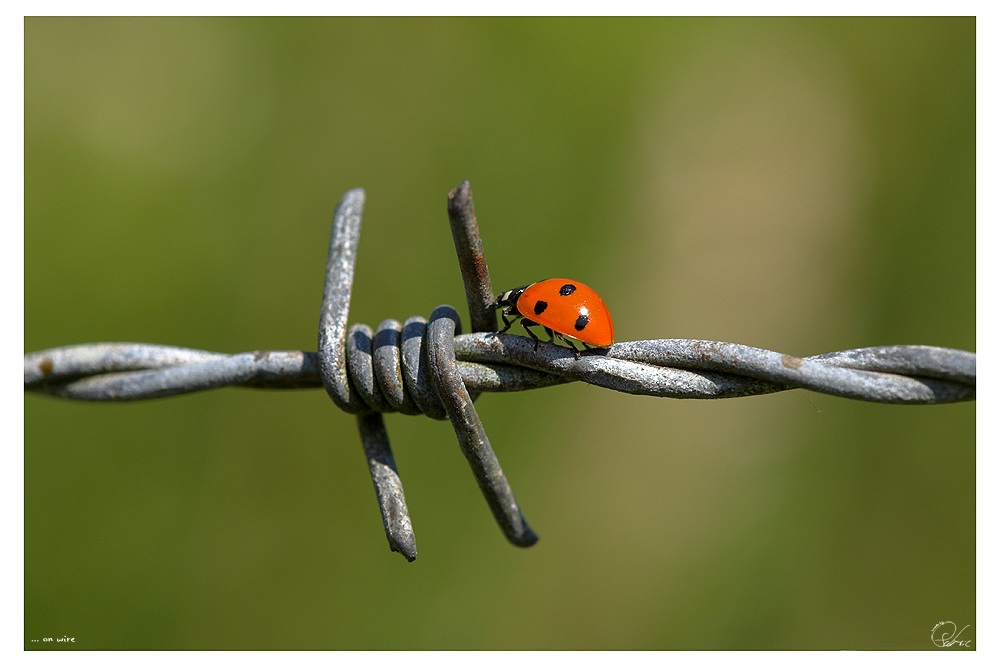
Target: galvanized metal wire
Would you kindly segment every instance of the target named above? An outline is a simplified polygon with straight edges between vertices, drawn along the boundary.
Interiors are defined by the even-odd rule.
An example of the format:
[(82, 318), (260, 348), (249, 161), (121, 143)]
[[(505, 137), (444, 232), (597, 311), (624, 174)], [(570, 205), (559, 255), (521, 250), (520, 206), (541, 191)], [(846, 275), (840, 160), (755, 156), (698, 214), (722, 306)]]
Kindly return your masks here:
[(362, 323), (346, 327), (365, 195), (359, 188), (346, 193), (335, 210), (320, 318), (318, 351), (263, 351), (227, 354), (170, 346), (139, 343), (97, 343), (66, 346), (24, 354), (24, 390), (82, 401), (129, 401), (159, 398), (229, 386), (274, 389), (324, 387), (339, 409), (355, 414), (390, 547), (412, 561), (416, 556), (415, 539), (402, 486), (381, 413), (396, 412), (451, 420), (462, 450), (497, 521), (510, 543), (529, 547), (538, 537), (526, 522), (474, 408), (474, 399), (483, 392), (523, 391), (577, 380), (624, 393), (676, 398), (735, 398), (800, 388), (852, 399), (893, 404), (929, 404), (976, 400), (976, 354), (966, 351), (919, 345), (873, 347), (802, 357), (732, 343), (683, 339), (629, 341), (581, 354), (551, 343), (536, 347), (527, 337), (496, 333), (493, 293), (467, 181), (449, 193), (448, 210), (474, 332), (462, 335), (459, 314), (449, 306), (439, 306), (427, 319), (385, 320), (374, 330)]
[[(932, 404), (975, 400), (976, 354), (964, 351), (930, 346), (904, 345), (864, 348), (800, 358), (738, 344), (684, 339), (651, 340), (617, 343), (601, 353), (586, 353), (577, 360), (569, 349), (542, 343), (536, 353), (530, 340), (515, 335), (478, 333), (455, 336), (454, 345), (458, 374), (471, 393), (521, 391), (578, 380), (625, 393), (662, 397), (706, 399), (759, 395), (798, 388), (870, 402), (905, 404)], [(146, 343), (94, 343), (59, 347), (24, 355), (25, 390), (81, 401), (129, 401), (168, 397), (228, 386), (274, 389), (322, 388), (317, 352), (301, 351), (270, 351), (229, 354)], [(447, 416), (427, 378), (419, 374), (419, 359), (426, 322), (416, 317), (403, 326), (404, 334), (394, 340), (395, 327), (380, 328), (374, 336), (360, 332), (357, 337), (375, 344), (373, 363), (390, 363), (382, 355), (402, 357), (403, 385), (387, 376), (384, 365), (378, 373), (381, 383), (374, 386), (374, 368), (357, 373), (377, 411), (427, 415), (441, 420)], [(380, 390), (377, 400), (373, 387)]]

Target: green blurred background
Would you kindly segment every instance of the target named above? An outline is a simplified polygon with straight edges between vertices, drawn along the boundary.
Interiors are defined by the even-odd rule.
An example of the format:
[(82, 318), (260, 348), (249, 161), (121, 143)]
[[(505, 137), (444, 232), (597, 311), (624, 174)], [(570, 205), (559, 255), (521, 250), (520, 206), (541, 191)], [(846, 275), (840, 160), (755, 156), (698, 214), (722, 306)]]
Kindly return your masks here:
[[(368, 192), (351, 321), (399, 320), (449, 302), (467, 312), (445, 212), (447, 190), (470, 179), (496, 290), (564, 274), (597, 287), (614, 313), (619, 340), (678, 337), (735, 341), (799, 355), (906, 342), (975, 350), (975, 19), (26, 19), (25, 23), (25, 350), (106, 340), (166, 343), (226, 352), (314, 348), (331, 212), (344, 190), (362, 185)], [(799, 391), (740, 400), (698, 402), (634, 397), (577, 385), (482, 398), (476, 405), (539, 543), (523, 551), (504, 542), (446, 422), (393, 415), (386, 417), (414, 521), (420, 557), (412, 565), (388, 550), (353, 419), (335, 410), (323, 391), (264, 392), (230, 389), (138, 404), (83, 404), (25, 396), (25, 647), (66, 648), (31, 640), (73, 635), (76, 649), (930, 649), (933, 624), (951, 619), (975, 641), (975, 404), (911, 407), (867, 404)]]

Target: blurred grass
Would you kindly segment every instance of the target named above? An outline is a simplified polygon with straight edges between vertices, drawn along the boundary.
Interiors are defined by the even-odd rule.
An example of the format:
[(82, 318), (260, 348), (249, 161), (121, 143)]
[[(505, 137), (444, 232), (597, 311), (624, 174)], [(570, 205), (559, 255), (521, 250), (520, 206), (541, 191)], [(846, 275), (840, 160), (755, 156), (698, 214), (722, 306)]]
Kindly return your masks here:
[[(445, 193), (470, 178), (496, 290), (555, 275), (576, 276), (597, 288), (612, 307), (620, 338), (697, 337), (738, 341), (802, 355), (869, 345), (916, 342), (975, 350), (975, 20), (963, 19), (30, 19), (25, 20), (25, 349), (88, 341), (131, 340), (230, 350), (313, 348), (330, 215), (342, 191), (360, 184), (369, 192), (351, 319), (371, 323), (465, 303), (445, 216)], [(414, 520), (420, 556), (412, 566), (387, 550), (352, 419), (336, 411), (322, 392), (259, 393), (230, 390), (136, 405), (83, 405), (25, 396), (25, 648), (40, 637), (75, 636), (77, 649), (932, 649), (927, 634), (942, 619), (975, 626), (974, 404), (912, 408), (861, 404), (802, 392), (725, 402), (657, 401), (573, 386), (479, 400), (488, 431), (540, 543), (526, 552), (507, 546), (490, 517), (447, 424), (397, 416), (387, 418)]]

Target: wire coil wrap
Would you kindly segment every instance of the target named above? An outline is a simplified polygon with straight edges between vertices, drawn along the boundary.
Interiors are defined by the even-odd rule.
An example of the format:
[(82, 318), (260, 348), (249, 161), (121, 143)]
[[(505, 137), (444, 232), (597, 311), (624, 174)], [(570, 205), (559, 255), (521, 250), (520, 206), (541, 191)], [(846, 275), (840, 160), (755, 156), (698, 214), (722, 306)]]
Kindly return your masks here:
[(355, 324), (349, 329), (347, 341), (347, 356), (349, 375), (353, 384), (370, 410), (377, 412), (398, 412), (409, 415), (423, 414), (438, 420), (447, 419), (447, 413), (432, 384), (423, 352), (427, 321), (421, 317), (411, 317), (402, 326), (397, 320), (384, 320), (373, 335), (371, 328), (363, 324)]

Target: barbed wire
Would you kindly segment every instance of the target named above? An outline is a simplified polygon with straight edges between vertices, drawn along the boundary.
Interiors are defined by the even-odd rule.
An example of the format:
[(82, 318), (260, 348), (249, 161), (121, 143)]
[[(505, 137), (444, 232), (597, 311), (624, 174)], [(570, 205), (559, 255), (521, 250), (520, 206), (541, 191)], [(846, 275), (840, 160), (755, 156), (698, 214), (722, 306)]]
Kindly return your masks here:
[[(543, 343), (535, 353), (532, 341), (519, 336), (480, 333), (455, 336), (455, 353), (460, 377), (471, 393), (521, 391), (578, 380), (624, 393), (673, 398), (730, 398), (770, 393), (798, 388), (865, 401), (902, 404), (948, 403), (975, 399), (975, 354), (931, 346), (892, 346), (865, 348), (800, 358), (732, 343), (683, 339), (647, 340), (621, 343), (576, 359), (568, 348)], [(25, 354), (25, 390), (81, 401), (128, 401), (161, 398), (228, 386), (268, 389), (322, 388), (317, 352), (302, 351), (261, 351), (231, 354), (145, 343), (95, 343), (61, 347)], [(399, 391), (406, 384), (386, 379), (386, 371), (358, 373), (358, 366), (349, 362), (349, 375), (359, 386), (375, 387), (366, 391), (365, 405), (374, 411), (446, 417), (443, 407), (429, 388), (429, 378), (409, 376), (417, 391)], [(379, 329), (373, 338), (373, 365), (384, 355), (396, 355), (401, 351), (397, 342), (375, 343), (387, 329)], [(419, 333), (410, 338), (422, 346)], [(409, 361), (402, 367), (413, 370)]]
[(462, 449), (497, 522), (511, 543), (528, 547), (538, 539), (524, 518), (472, 403), (483, 392), (519, 391), (579, 381), (625, 393), (674, 398), (735, 398), (800, 388), (852, 399), (893, 404), (929, 404), (976, 400), (976, 354), (966, 351), (919, 345), (873, 347), (802, 357), (727, 342), (681, 339), (628, 341), (580, 354), (555, 344), (536, 344), (525, 337), (497, 333), (491, 281), (482, 248), (468, 181), (449, 192), (448, 213), (465, 286), (474, 333), (462, 335), (459, 315), (451, 306), (439, 306), (427, 319), (385, 320), (374, 331), (364, 323), (346, 327), (364, 202), (363, 189), (346, 192), (335, 210), (320, 319), (318, 351), (262, 351), (228, 354), (172, 346), (138, 343), (96, 343), (66, 346), (24, 354), (24, 383), (27, 391), (82, 401), (130, 401), (160, 398), (228, 386), (275, 389), (324, 387), (337, 407), (356, 416), (390, 547), (412, 561), (416, 556), (415, 540), (401, 483), (381, 413), (396, 412), (451, 420)]

